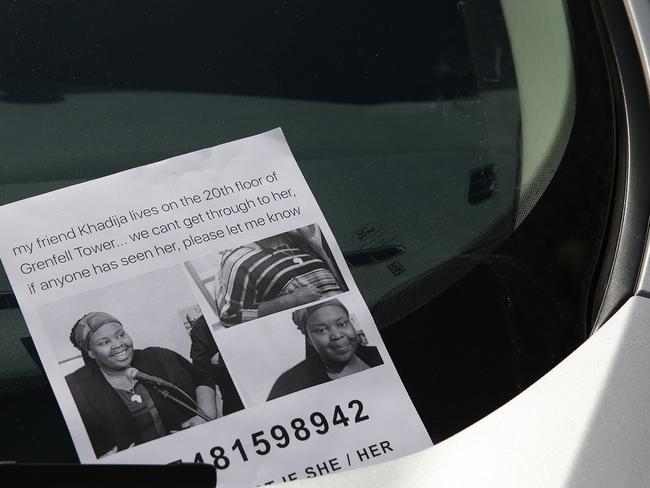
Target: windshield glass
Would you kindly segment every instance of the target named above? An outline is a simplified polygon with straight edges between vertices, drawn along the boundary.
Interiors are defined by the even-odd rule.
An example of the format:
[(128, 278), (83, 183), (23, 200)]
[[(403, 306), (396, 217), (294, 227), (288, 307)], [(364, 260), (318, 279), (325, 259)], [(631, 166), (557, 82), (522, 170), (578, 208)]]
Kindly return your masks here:
[[(0, 154), (0, 205), (165, 158), (281, 127), (297, 161), (331, 227), (409, 391), (433, 439), (441, 440), (473, 422), (522, 390), (572, 350), (585, 336), (592, 280), (595, 276), (606, 226), (613, 173), (613, 127), (609, 84), (589, 6), (567, 6), (561, 1), (490, 0), (447, 2), (359, 2), (351, 3), (277, 1), (235, 3), (170, 1), (166, 2), (42, 1), (14, 3), (0, 14)], [(75, 456), (4, 274), (0, 279), (3, 327), (10, 332), (9, 353), (0, 356), (0, 395), (12, 396), (11, 404), (1, 407), (23, 434), (0, 451), (0, 459), (67, 461)], [(35, 405), (48, 405), (35, 423), (26, 416)], [(37, 452), (30, 443), (39, 431), (47, 439)], [(580, 212), (590, 216), (576, 224)]]

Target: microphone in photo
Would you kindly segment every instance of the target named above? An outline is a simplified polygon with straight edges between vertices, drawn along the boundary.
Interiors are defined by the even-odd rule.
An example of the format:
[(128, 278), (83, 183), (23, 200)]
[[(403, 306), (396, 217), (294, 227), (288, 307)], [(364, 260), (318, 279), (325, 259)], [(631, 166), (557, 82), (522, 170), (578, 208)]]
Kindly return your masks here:
[[(137, 380), (157, 386), (156, 390), (165, 398), (167, 398), (207, 421), (212, 420), (201, 409), (195, 400), (180, 388), (169, 382), (155, 376), (144, 373), (133, 367), (131, 367), (126, 370), (126, 375), (132, 380)], [(173, 390), (187, 399), (191, 404), (190, 406), (177, 398), (174, 398), (167, 389)]]
[(155, 376), (140, 372), (139, 370), (133, 367), (127, 368), (126, 375), (132, 380), (138, 380), (159, 386), (173, 386), (168, 382), (162, 379)]

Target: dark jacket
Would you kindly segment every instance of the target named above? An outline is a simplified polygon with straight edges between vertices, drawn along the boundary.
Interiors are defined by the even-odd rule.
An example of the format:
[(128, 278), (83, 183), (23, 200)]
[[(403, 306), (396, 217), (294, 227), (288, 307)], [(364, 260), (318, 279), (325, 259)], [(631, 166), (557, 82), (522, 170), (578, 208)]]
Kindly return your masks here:
[[(307, 345), (306, 351), (306, 359), (283, 373), (275, 382), (267, 399), (271, 400), (294, 392), (330, 381), (332, 380), (328, 375), (324, 364), (312, 346)], [(370, 367), (374, 367), (383, 364), (381, 357), (376, 347), (358, 345), (355, 354), (359, 358)]]
[(223, 415), (227, 415), (243, 409), (243, 404), (239, 396), (228, 371), (222, 355), (220, 355), (220, 360), (218, 365), (211, 364), (211, 358), (219, 351), (206, 321), (202, 315), (195, 322), (190, 332), (191, 344), (190, 355), (193, 364), (210, 375), (214, 383), (219, 386), (223, 402)]
[[(116, 447), (120, 450), (127, 448), (138, 441), (132, 417), (127, 407), (116, 392), (106, 380), (96, 364), (91, 362), (65, 377), (97, 457), (101, 456)], [(170, 382), (181, 389), (196, 401), (196, 387), (200, 385), (208, 386), (213, 388), (213, 384), (205, 374), (180, 355), (168, 349), (153, 347), (142, 350), (135, 350), (131, 366), (144, 373), (158, 377)], [(168, 431), (181, 429), (181, 423), (195, 415), (156, 393), (154, 389), (145, 384), (159, 413), (161, 420)]]

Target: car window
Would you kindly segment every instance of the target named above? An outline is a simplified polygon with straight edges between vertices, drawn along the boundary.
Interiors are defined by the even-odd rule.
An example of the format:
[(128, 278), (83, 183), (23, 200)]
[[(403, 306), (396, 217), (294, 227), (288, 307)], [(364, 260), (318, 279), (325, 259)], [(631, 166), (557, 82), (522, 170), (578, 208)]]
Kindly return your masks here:
[[(5, 203), (281, 126), (296, 158), (333, 231), (409, 391), (433, 439), (441, 440), (472, 423), (524, 389), (583, 341), (589, 324), (593, 281), (597, 275), (610, 209), (614, 164), (612, 92), (590, 5), (549, 1), (494, 0), (446, 2), (315, 2), (277, 1), (232, 3), (163, 1), (117, 2), (68, 0), (25, 2), (2, 7), (0, 56), (0, 203)], [(2, 446), (0, 458), (66, 462), (75, 456), (5, 276), (0, 279), (2, 328), (10, 333), (0, 346), (0, 395), (12, 399), (2, 407), (16, 441)], [(45, 438), (36, 450), (31, 440)]]

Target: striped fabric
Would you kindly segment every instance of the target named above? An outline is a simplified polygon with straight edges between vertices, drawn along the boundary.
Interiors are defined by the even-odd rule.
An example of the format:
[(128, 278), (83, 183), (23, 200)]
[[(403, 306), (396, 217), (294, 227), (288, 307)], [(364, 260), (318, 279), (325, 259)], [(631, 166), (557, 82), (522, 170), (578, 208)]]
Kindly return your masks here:
[(324, 297), (342, 292), (340, 285), (323, 260), (296, 247), (282, 247), (275, 250), (262, 248), (255, 243), (230, 250), (223, 254), (220, 269), (217, 273), (217, 303), (222, 323), (228, 326), (258, 318), (258, 307), (260, 303), (292, 292), (299, 288), (308, 286), (317, 291)]

